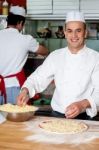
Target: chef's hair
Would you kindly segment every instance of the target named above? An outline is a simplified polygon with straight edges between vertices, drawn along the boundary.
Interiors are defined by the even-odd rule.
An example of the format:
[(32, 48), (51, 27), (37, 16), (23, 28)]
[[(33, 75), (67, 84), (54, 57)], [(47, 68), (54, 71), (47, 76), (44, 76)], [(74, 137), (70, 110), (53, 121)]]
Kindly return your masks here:
[(18, 15), (14, 15), (16, 14), (9, 13), (9, 16), (8, 14), (6, 21), (7, 19), (7, 25), (16, 25), (22, 21), (23, 26), (25, 22), (25, 17)]

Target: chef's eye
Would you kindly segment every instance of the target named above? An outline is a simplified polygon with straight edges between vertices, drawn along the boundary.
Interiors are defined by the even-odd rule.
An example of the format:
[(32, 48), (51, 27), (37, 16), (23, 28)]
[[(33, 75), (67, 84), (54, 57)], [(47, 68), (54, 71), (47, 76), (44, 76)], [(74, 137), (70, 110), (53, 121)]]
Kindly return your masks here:
[(70, 33), (73, 31), (69, 29), (68, 28), (67, 32)]
[(75, 31), (80, 32), (81, 32), (81, 29), (78, 29)]

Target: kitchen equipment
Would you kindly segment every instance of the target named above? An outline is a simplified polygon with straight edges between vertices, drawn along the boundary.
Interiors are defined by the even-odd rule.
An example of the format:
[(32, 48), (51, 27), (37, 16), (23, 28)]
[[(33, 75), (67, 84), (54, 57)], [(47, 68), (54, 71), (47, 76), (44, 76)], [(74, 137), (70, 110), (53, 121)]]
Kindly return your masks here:
[(35, 111), (33, 112), (29, 112), (19, 113), (15, 113), (3, 112), (3, 113), (6, 117), (7, 120), (17, 122), (22, 122), (27, 121), (33, 118)]
[(2, 4), (2, 15), (8, 15), (8, 2), (5, 0)]
[(38, 107), (26, 105), (27, 106), (20, 106), (9, 104), (5, 104), (0, 106), (0, 110), (2, 114), (7, 120), (17, 122), (22, 122), (32, 119), (35, 113), (36, 110), (37, 112), (38, 108)]
[(65, 38), (64, 31), (63, 30), (63, 26), (58, 26), (58, 29), (55, 33), (57, 38)]
[(37, 33), (40, 38), (50, 38), (52, 34), (50, 29), (48, 28), (42, 28), (38, 30)]

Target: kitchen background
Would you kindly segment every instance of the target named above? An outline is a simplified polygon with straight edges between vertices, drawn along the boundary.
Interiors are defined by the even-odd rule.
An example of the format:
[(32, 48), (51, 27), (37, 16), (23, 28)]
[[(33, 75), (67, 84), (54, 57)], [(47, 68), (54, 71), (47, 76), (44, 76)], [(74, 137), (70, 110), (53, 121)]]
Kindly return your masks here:
[[(84, 12), (86, 21), (87, 23), (88, 30), (89, 32), (87, 40), (86, 38), (87, 44), (87, 45), (95, 50), (99, 51), (99, 41), (98, 43), (99, 37), (99, 7), (98, 9), (99, 4), (99, 0), (60, 0), (19, 0), (7, 0), (9, 7), (12, 5), (17, 5), (25, 7), (27, 11), (27, 14), (25, 27), (23, 33), (33, 35), (39, 41), (47, 46), (50, 52), (58, 48), (60, 48), (66, 46), (66, 41), (64, 38), (63, 29), (66, 13), (67, 12), (70, 10), (79, 10), (83, 12)], [(2, 15), (1, 8), (2, 10), (4, 0), (0, 0), (0, 28), (1, 30), (4, 26), (5, 28), (4, 20), (6, 20), (6, 15)]]

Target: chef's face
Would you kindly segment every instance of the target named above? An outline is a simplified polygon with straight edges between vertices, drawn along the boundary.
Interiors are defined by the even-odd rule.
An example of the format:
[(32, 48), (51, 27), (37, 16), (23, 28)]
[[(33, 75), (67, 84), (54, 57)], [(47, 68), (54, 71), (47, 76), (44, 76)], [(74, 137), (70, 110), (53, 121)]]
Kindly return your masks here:
[(68, 47), (72, 52), (76, 53), (77, 52), (82, 48), (83, 48), (85, 39), (87, 35), (86, 27), (84, 23), (83, 22), (75, 21), (70, 21), (72, 22), (68, 22), (65, 26), (65, 31), (64, 32), (66, 40), (67, 38)]

